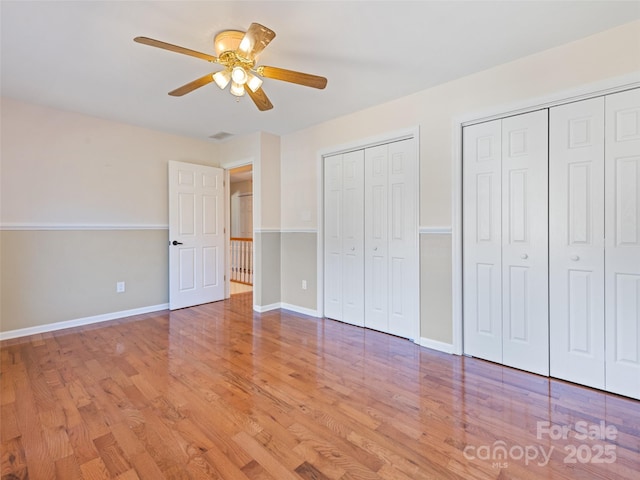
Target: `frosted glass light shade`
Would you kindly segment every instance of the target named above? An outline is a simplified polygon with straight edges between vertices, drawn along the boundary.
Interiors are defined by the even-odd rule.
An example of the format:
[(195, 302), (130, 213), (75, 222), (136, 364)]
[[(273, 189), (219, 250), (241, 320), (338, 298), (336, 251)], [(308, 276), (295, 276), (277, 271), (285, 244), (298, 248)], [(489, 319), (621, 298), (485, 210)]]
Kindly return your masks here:
[(229, 71), (227, 70), (222, 70), (224, 71), (220, 71), (213, 74), (213, 79), (218, 86), (222, 89), (224, 89), (230, 81), (231, 79), (231, 75)]
[(239, 97), (244, 95), (245, 93), (244, 85), (233, 82), (232, 83), (230, 88), (230, 92), (234, 95)]
[(241, 66), (237, 66), (232, 69), (231, 76), (233, 82), (240, 85), (244, 85), (247, 81), (248, 77), (247, 73), (244, 68), (240, 67)]
[(263, 82), (260, 78), (254, 75), (249, 72), (248, 75), (248, 79), (246, 84), (250, 89), (252, 92), (256, 92), (261, 86)]

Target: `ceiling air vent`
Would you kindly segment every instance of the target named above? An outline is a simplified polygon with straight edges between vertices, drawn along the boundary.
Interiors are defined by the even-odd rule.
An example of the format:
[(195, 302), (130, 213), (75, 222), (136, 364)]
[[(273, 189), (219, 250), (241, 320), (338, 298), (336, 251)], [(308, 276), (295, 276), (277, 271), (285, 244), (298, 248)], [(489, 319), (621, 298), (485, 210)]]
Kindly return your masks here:
[(210, 135), (209, 138), (211, 138), (217, 141), (221, 141), (229, 138), (233, 136), (234, 136), (234, 134), (226, 132), (218, 132), (218, 133)]

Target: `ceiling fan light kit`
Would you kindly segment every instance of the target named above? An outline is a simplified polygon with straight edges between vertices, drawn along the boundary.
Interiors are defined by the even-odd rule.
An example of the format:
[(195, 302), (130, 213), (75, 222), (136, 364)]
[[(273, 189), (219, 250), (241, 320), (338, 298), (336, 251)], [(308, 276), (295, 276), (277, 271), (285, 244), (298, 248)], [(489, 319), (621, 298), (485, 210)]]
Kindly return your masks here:
[(195, 57), (224, 66), (223, 70), (210, 74), (188, 83), (170, 92), (171, 96), (181, 96), (214, 81), (219, 88), (224, 89), (231, 82), (230, 93), (236, 97), (240, 97), (247, 93), (259, 110), (264, 111), (274, 107), (262, 89), (263, 81), (259, 76), (301, 85), (319, 89), (325, 89), (327, 82), (327, 78), (290, 70), (267, 66), (261, 66), (255, 67), (257, 57), (275, 37), (275, 32), (257, 23), (252, 23), (247, 32), (232, 30), (222, 31), (214, 37), (214, 47), (217, 57), (146, 37), (139, 37), (133, 38), (136, 42)]

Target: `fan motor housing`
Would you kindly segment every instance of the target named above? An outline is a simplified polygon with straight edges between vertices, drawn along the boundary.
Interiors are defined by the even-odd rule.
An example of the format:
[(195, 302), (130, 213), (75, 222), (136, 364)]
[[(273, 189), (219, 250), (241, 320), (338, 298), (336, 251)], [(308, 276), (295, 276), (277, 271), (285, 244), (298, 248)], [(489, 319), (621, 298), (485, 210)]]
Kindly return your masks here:
[(227, 30), (219, 33), (215, 36), (214, 41), (214, 46), (216, 53), (218, 57), (225, 52), (235, 52), (238, 48), (241, 41), (245, 34), (245, 32), (233, 30)]

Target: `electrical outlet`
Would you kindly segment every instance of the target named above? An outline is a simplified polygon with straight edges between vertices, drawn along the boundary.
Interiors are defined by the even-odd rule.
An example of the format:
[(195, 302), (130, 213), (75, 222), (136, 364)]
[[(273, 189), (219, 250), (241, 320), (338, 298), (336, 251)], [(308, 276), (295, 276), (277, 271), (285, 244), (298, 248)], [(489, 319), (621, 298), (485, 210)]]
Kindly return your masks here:
[(306, 280), (302, 280), (302, 289), (305, 290), (307, 289), (307, 282)]
[(121, 293), (125, 292), (125, 283), (124, 281), (120, 281), (116, 283), (116, 291), (117, 293)]

